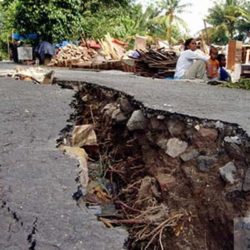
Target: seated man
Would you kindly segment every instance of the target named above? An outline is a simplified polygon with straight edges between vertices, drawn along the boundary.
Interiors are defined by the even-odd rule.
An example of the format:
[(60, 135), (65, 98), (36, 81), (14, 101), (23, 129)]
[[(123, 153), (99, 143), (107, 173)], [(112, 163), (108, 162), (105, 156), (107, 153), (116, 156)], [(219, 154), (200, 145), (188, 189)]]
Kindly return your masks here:
[(228, 73), (224, 67), (225, 67), (226, 63), (226, 58), (224, 54), (219, 54), (217, 57), (218, 62), (219, 60), (219, 80), (224, 81), (231, 81), (231, 77), (229, 73)]

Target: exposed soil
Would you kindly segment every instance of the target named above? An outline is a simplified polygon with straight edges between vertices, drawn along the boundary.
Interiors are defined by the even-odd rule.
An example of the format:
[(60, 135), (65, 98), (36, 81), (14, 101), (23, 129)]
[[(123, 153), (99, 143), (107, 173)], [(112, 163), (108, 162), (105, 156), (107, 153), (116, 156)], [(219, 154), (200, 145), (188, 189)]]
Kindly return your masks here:
[[(89, 157), (89, 173), (90, 181), (98, 182), (101, 187), (94, 192), (88, 192), (82, 199), (89, 207), (98, 205), (103, 208), (98, 217), (109, 227), (119, 225), (126, 226), (130, 234), (129, 238), (126, 244), (126, 249), (200, 249), (233, 249), (233, 218), (246, 216), (249, 197), (246, 185), (246, 173), (250, 160), (250, 145), (248, 136), (235, 125), (222, 123), (218, 126), (218, 121), (210, 121), (154, 110), (148, 110), (130, 96), (108, 89), (85, 83), (58, 83), (61, 85), (78, 89), (73, 104), (75, 110), (70, 119), (77, 126), (85, 124), (93, 124), (99, 146), (83, 146)], [(143, 126), (137, 129), (128, 129), (127, 123), (135, 109), (141, 110), (145, 118)], [(219, 169), (231, 161), (238, 170), (234, 174), (234, 183), (229, 183), (220, 176)], [(183, 152), (173, 156), (168, 155), (166, 145), (172, 139), (184, 142), (188, 145)], [(63, 132), (63, 144), (70, 145), (73, 127), (68, 126)], [(236, 137), (240, 139), (240, 144), (225, 141), (226, 137)], [(110, 212), (111, 205), (115, 205), (116, 211)]]

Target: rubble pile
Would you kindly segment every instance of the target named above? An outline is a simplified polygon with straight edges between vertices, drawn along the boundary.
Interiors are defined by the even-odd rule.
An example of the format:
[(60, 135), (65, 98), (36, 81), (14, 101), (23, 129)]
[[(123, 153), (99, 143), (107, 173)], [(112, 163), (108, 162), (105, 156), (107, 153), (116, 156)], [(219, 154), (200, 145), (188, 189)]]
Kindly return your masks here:
[(111, 38), (110, 35), (106, 35), (104, 39), (100, 40), (98, 44), (95, 40), (81, 40), (79, 46), (73, 44), (69, 44), (59, 50), (59, 51), (50, 62), (49, 66), (67, 67), (80, 68), (108, 69), (121, 69), (121, 60), (124, 55), (126, 51), (124, 47), (127, 45), (120, 40)]
[(137, 75), (148, 77), (161, 78), (165, 78), (171, 76), (173, 76), (177, 61), (178, 58), (175, 52), (163, 49), (149, 49), (151, 50), (147, 51), (138, 50), (139, 55), (138, 59), (135, 60), (135, 70)]
[(168, 249), (170, 245), (172, 249), (233, 249), (233, 218), (247, 216), (250, 193), (250, 140), (243, 130), (236, 125), (223, 122), (196, 118), (146, 108), (131, 97), (119, 92), (89, 84), (83, 84), (75, 82), (58, 82), (59, 85), (77, 90), (76, 99), (73, 104), (75, 111), (71, 117), (73, 125), (64, 129), (60, 147), (77, 147), (77, 151), (84, 150), (84, 154), (78, 154), (82, 162), (79, 171), (79, 189), (74, 197), (80, 204), (84, 202), (98, 217), (107, 227), (122, 225), (127, 227), (130, 234), (126, 247), (130, 249)]
[(68, 45), (60, 49), (58, 52), (51, 61), (49, 65), (49, 66), (68, 67), (72, 66), (72, 64), (86, 64), (86, 67), (88, 63), (91, 64), (91, 61), (97, 54), (96, 50), (89, 48), (85, 46), (79, 46), (71, 44), (68, 44)]

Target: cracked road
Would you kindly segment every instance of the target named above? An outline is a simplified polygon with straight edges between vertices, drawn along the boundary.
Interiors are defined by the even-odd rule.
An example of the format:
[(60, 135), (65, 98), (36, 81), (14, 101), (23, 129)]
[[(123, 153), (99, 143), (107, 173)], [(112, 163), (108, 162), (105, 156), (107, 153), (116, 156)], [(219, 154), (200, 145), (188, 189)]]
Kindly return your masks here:
[(0, 196), (1, 200), (0, 217), (0, 249), (9, 250), (24, 250), (31, 249), (52, 250), (56, 249), (69, 250), (77, 249), (96, 250), (121, 249), (128, 233), (121, 229), (108, 229), (96, 220), (96, 217), (85, 208), (76, 206), (76, 202), (72, 198), (72, 194), (78, 189), (75, 180), (77, 173), (77, 161), (69, 158), (56, 149), (56, 141), (59, 136), (59, 132), (66, 126), (71, 110), (69, 105), (75, 92), (68, 90), (63, 90), (57, 86), (47, 86), (35, 85), (30, 82), (24, 82), (0, 78), (0, 96), (1, 100), (0, 111), (0, 122), (1, 126), (0, 139), (1, 143), (0, 152), (1, 159), (0, 164)]
[[(52, 250), (56, 249), (69, 250), (73, 249), (90, 250), (121, 249), (127, 236), (126, 232), (120, 228), (112, 229), (106, 229), (87, 209), (77, 206), (72, 197), (77, 188), (75, 180), (77, 173), (77, 162), (64, 155), (56, 149), (56, 142), (60, 132), (67, 124), (67, 120), (72, 112), (69, 105), (73, 99), (73, 91), (54, 86), (35, 85), (30, 82), (15, 81), (11, 79), (0, 78), (0, 113), (0, 142), (0, 198), (1, 202), (0, 215), (0, 249), (10, 250), (27, 249)], [(61, 69), (55, 69), (58, 80), (70, 81), (74, 80), (88, 82), (116, 89), (127, 93), (150, 108), (185, 114), (191, 116), (225, 121), (231, 123), (237, 123), (250, 135), (250, 91), (228, 89), (197, 83), (176, 82), (164, 80), (153, 80), (113, 71), (105, 72), (72, 71)], [(8, 65), (0, 64), (0, 68), (12, 68), (16, 65)]]

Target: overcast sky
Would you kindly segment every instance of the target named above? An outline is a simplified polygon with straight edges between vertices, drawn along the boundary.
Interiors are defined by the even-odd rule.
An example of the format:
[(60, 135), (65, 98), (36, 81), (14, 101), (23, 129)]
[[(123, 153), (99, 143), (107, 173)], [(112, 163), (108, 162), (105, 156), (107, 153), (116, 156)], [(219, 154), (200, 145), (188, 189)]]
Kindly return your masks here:
[[(207, 15), (208, 11), (208, 9), (214, 5), (214, 1), (212, 0), (182, 0), (182, 3), (191, 3), (192, 7), (187, 7), (187, 12), (179, 16), (187, 23), (190, 30), (190, 34), (194, 35), (196, 33), (200, 30), (204, 28), (204, 24), (203, 20), (206, 15)], [(154, 3), (156, 1), (154, 0), (137, 0), (137, 1), (145, 6), (150, 3)]]

